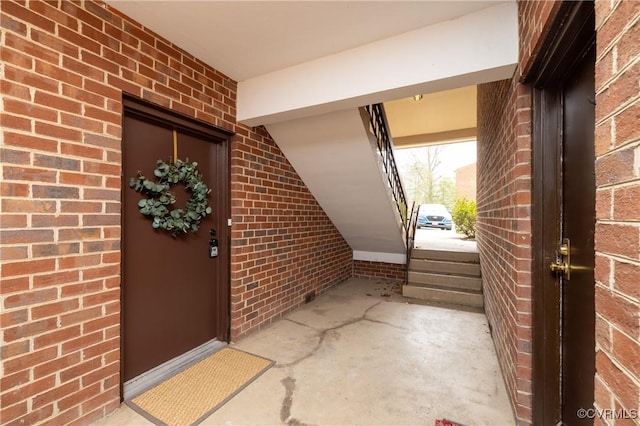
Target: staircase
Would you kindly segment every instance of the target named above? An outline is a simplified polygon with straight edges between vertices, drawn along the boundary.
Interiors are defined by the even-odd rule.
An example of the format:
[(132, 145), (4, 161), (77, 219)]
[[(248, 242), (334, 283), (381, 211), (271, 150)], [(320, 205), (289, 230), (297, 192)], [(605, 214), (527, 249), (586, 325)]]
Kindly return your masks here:
[(406, 262), (407, 249), (406, 242), (407, 203), (394, 159), (392, 144), (382, 104), (376, 104), (365, 107), (342, 110), (316, 116), (306, 117), (266, 125), (268, 131), (328, 216), (352, 249), (355, 260), (402, 264)]
[(420, 299), (441, 304), (463, 306), (483, 309), (482, 283), (480, 269), (479, 255), (475, 252), (446, 251), (436, 250), (412, 249), (408, 272), (408, 282), (403, 288), (403, 296)]

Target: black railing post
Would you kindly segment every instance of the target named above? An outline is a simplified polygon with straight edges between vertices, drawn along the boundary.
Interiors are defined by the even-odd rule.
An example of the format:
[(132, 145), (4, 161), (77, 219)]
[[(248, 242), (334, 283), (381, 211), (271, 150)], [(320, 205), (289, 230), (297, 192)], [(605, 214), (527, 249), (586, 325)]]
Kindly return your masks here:
[(406, 247), (407, 249), (406, 254), (405, 277), (405, 284), (408, 285), (409, 271), (413, 247), (415, 242), (415, 235), (417, 224), (417, 219), (420, 205), (416, 206), (415, 202), (414, 200), (409, 216), (408, 225), (406, 229)]

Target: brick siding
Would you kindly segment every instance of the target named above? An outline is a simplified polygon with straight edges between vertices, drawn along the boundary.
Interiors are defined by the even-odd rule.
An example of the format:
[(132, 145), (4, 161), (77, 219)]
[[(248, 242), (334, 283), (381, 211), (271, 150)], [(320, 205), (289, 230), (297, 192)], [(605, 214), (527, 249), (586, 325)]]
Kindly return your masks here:
[(455, 171), (456, 175), (455, 179), (456, 193), (458, 197), (464, 197), (470, 200), (476, 201), (476, 189), (477, 185), (476, 181), (477, 173), (477, 164), (473, 163), (459, 168)]
[[(640, 72), (640, 3), (632, 1), (596, 1), (597, 56), (596, 65), (596, 236), (596, 356), (595, 401), (596, 408), (638, 410), (640, 406), (640, 290), (640, 146), (640, 89), (637, 83)], [(531, 383), (530, 326), (531, 322), (530, 235), (530, 181), (531, 105), (530, 88), (519, 83), (520, 77), (528, 72), (558, 9), (559, 2), (519, 1), (520, 60), (513, 80), (480, 85), (478, 89), (478, 164), (478, 244), (481, 252), (487, 313), (500, 363), (518, 422), (525, 425), (531, 422)], [(612, 420), (596, 419), (596, 424), (614, 424)]]
[(512, 79), (478, 86), (478, 158), (477, 199), (478, 211), (477, 238), (481, 259), (486, 312), (504, 378), (518, 424), (530, 424), (532, 417), (532, 293), (531, 206), (532, 188), (531, 178), (532, 104), (531, 87), (519, 83), (522, 76), (528, 71), (538, 53), (560, 3), (556, 1), (519, 1), (519, 63)]
[(2, 127), (1, 277), (2, 373), (0, 384), (1, 424), (88, 424), (119, 406), (120, 366), (120, 285), (122, 92), (126, 92), (216, 126), (236, 132), (231, 147), (232, 247), (231, 252), (232, 338), (237, 338), (301, 304), (308, 291), (319, 291), (352, 275), (352, 252), (266, 132), (236, 123), (236, 83), (113, 9), (98, 2), (1, 1)]
[(526, 75), (529, 71), (536, 57), (540, 51), (543, 42), (548, 33), (553, 17), (556, 15), (561, 2), (556, 0), (548, 1), (528, 1), (518, 0), (519, 48), (519, 75)]
[(519, 63), (512, 79), (478, 86), (478, 156), (477, 201), (478, 209), (477, 240), (480, 253), (486, 312), (504, 378), (518, 424), (530, 424), (532, 417), (532, 282), (531, 278), (532, 260), (531, 239), (532, 155), (532, 88), (519, 83), (521, 76), (529, 70), (539, 50), (560, 3), (556, 1), (518, 1), (519, 33)]
[(353, 276), (361, 278), (381, 278), (404, 283), (406, 275), (406, 265), (402, 264), (394, 264), (381, 262), (354, 260), (353, 265)]
[(477, 209), (478, 213), (476, 237), (481, 259), (485, 308), (507, 389), (519, 423), (525, 423), (531, 419), (531, 308), (531, 265), (532, 261), (531, 236), (531, 139), (530, 131), (531, 111), (530, 89), (518, 84), (516, 78), (478, 86), (478, 152)]
[(238, 136), (232, 145), (231, 161), (232, 181), (232, 216), (234, 225), (232, 231), (231, 299), (231, 334), (234, 339), (267, 324), (304, 303), (305, 295), (311, 292), (320, 293), (328, 287), (351, 277), (353, 252), (309, 192), (293, 168), (266, 132), (262, 129), (238, 130), (239, 134), (249, 133), (242, 141)]
[[(597, 408), (612, 409), (640, 410), (640, 87), (638, 83), (640, 72), (640, 1), (596, 1), (597, 50), (596, 69), (596, 225), (595, 245), (596, 253), (595, 277), (596, 281), (596, 356), (595, 403)], [(598, 420), (596, 424), (614, 424), (612, 420)], [(624, 424), (616, 419), (615, 424)]]

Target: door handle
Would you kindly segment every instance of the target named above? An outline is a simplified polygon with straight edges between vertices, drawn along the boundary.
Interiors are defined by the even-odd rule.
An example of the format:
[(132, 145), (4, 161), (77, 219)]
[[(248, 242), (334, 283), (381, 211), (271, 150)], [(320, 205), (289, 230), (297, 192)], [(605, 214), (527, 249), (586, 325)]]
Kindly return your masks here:
[(550, 265), (550, 270), (553, 272), (561, 272), (565, 274), (567, 274), (569, 270), (569, 268), (566, 262), (565, 262), (555, 261), (557, 262), (552, 262)]
[(570, 238), (564, 238), (562, 243), (559, 247), (558, 252), (558, 258), (563, 257), (563, 260), (557, 260), (550, 264), (550, 270), (555, 273), (562, 273), (566, 280), (570, 280), (571, 266), (571, 255)]

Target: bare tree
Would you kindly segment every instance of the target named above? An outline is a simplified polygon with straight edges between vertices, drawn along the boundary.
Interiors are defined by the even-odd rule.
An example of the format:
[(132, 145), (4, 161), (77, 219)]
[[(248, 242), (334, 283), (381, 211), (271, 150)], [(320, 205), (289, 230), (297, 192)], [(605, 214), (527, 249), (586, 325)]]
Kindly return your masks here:
[(438, 203), (443, 204), (450, 208), (453, 204), (455, 197), (455, 182), (450, 178), (442, 177), (438, 172), (438, 168), (442, 162), (440, 160), (441, 146), (431, 146), (421, 150), (411, 150), (409, 163), (406, 167), (403, 178), (408, 198), (418, 204), (427, 203)]

